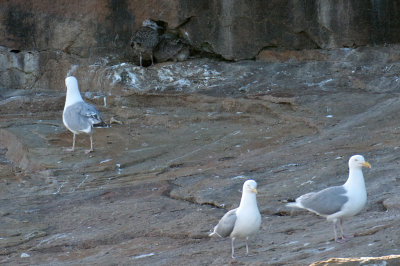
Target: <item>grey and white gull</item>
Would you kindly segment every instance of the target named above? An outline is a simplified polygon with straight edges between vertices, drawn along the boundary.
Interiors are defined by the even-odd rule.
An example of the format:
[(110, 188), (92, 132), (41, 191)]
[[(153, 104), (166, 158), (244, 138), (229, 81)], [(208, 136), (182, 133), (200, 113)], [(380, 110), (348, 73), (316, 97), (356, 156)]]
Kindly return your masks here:
[[(306, 209), (316, 214), (327, 218), (328, 221), (332, 221), (334, 229), (334, 237), (336, 242), (343, 242), (354, 235), (345, 236), (343, 232), (342, 223), (343, 218), (354, 216), (362, 210), (366, 204), (367, 200), (367, 195), (362, 168), (363, 167), (371, 168), (370, 163), (366, 162), (362, 155), (355, 155), (350, 158), (348, 163), (349, 167), (349, 176), (344, 185), (330, 187), (317, 192), (308, 193), (297, 198), (295, 202), (286, 204), (285, 206)], [(337, 227), (339, 227), (341, 235), (339, 240), (337, 233)]]
[(90, 138), (90, 149), (84, 152), (88, 153), (93, 151), (93, 127), (108, 127), (110, 126), (104, 123), (100, 114), (96, 107), (93, 105), (85, 102), (82, 98), (79, 90), (77, 78), (70, 76), (65, 79), (67, 90), (65, 104), (63, 114), (63, 122), (66, 128), (73, 133), (73, 144), (71, 149), (65, 149), (68, 151), (74, 151), (75, 147), (76, 134), (84, 133), (89, 134)]
[(255, 234), (259, 231), (261, 223), (261, 215), (258, 208), (257, 203), (256, 197), (257, 191), (257, 183), (253, 180), (247, 180), (243, 185), (242, 195), (239, 207), (229, 211), (223, 216), (219, 222), (214, 228), (213, 232), (209, 236), (216, 235), (222, 237), (231, 237), (232, 254), (232, 258), (235, 258), (234, 253), (234, 242), (236, 238), (246, 238), (246, 256), (249, 254), (248, 241), (249, 236), (251, 236)]

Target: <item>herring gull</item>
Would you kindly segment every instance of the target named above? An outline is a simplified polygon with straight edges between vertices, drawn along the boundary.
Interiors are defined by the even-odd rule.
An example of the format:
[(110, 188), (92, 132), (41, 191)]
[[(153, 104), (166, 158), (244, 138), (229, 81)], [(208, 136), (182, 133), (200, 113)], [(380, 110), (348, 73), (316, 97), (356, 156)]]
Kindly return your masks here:
[[(349, 176), (345, 184), (340, 186), (335, 186), (324, 189), (318, 192), (314, 192), (308, 193), (297, 198), (295, 202), (289, 203), (286, 206), (306, 209), (316, 214), (327, 218), (327, 220), (333, 222), (335, 241), (338, 242), (343, 242), (353, 235), (345, 236), (343, 232), (342, 223), (342, 218), (353, 216), (359, 213), (364, 207), (367, 200), (367, 196), (364, 179), (362, 171), (362, 167), (371, 168), (371, 165), (365, 161), (364, 157), (360, 155), (354, 155), (349, 160)], [(338, 238), (337, 233), (337, 226), (339, 227), (341, 234), (341, 239)]]
[(246, 238), (246, 256), (249, 254), (248, 243), (247, 243), (249, 236), (256, 234), (259, 230), (261, 223), (261, 215), (258, 208), (256, 199), (257, 189), (257, 183), (253, 180), (247, 180), (243, 186), (243, 190), (241, 199), (239, 207), (229, 211), (223, 216), (219, 222), (214, 228), (213, 232), (209, 236), (216, 235), (222, 237), (231, 237), (232, 254), (232, 258), (235, 258), (234, 253), (234, 242), (237, 237), (242, 238)]
[(76, 78), (72, 76), (65, 78), (67, 90), (66, 99), (63, 114), (63, 122), (67, 129), (73, 133), (73, 144), (71, 149), (65, 149), (68, 151), (74, 151), (75, 145), (76, 134), (84, 133), (89, 134), (90, 138), (90, 149), (85, 151), (86, 153), (93, 152), (93, 146), (92, 127), (110, 127), (104, 123), (101, 116), (96, 107), (92, 105), (85, 102), (84, 101), (81, 96), (78, 85), (78, 82)]

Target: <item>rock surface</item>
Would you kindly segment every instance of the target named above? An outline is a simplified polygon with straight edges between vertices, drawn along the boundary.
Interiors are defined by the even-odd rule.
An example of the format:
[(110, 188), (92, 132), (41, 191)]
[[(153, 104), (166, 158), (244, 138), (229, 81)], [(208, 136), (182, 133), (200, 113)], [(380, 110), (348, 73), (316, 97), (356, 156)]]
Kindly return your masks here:
[[(396, 1), (177, 1), (127, 1), (123, 0), (75, 1), (34, 1), (17, 0), (0, 2), (0, 245), (0, 263), (7, 265), (123, 264), (160, 265), (266, 265), (337, 265), (399, 264), (399, 217), (398, 137), (399, 133), (400, 46), (387, 44), (400, 42), (400, 10)], [(333, 243), (330, 224), (322, 218), (305, 212), (287, 209), (285, 203), (304, 193), (343, 183), (347, 176), (347, 158), (356, 153), (363, 154), (374, 168), (364, 171), (368, 194), (368, 204), (364, 211), (346, 222), (345, 228), (357, 237), (344, 244)], [(226, 211), (237, 206), (243, 181), (252, 178), (259, 183), (258, 200), (263, 219), (261, 233), (249, 243), (255, 256), (230, 260), (230, 240), (210, 238), (206, 236)], [(72, 136), (63, 126), (61, 118), (65, 94), (64, 78), (68, 75), (77, 75), (84, 98), (96, 105), (107, 120), (114, 121), (112, 128), (97, 130), (94, 137), (96, 151), (89, 155), (83, 154), (89, 143), (87, 136), (78, 136), (76, 153), (68, 153), (63, 148), (71, 146)], [(133, 33), (149, 17), (191, 45), (192, 60), (176, 63), (163, 63), (147, 68), (138, 67), (129, 45)], [(254, 59), (258, 61), (225, 62), (195, 57), (204, 54), (231, 60)], [(237, 255), (245, 253), (243, 241), (237, 240)], [(359, 47), (379, 44), (386, 46)]]
[[(73, 56), (61, 51), (54, 62), (64, 68), (58, 69), (59, 87), (49, 88), (43, 84), (57, 84), (46, 79), (47, 72), (38, 75), (33, 88), (29, 86), (0, 91), (0, 263), (7, 265), (23, 264), (36, 265), (94, 264), (187, 265), (305, 265), (334, 258), (380, 257), (399, 253), (399, 211), (384, 207), (383, 203), (396, 198), (400, 185), (398, 173), (400, 91), (400, 46), (369, 48), (273, 52), (260, 55), (259, 60), (231, 63), (205, 59), (160, 64), (147, 68), (100, 58), (93, 60), (75, 59), (80, 64), (72, 65)], [(368, 195), (367, 207), (360, 214), (345, 222), (346, 233), (355, 233), (355, 238), (343, 244), (334, 243), (331, 225), (324, 219), (309, 213), (287, 209), (285, 203), (304, 193), (343, 183), (348, 176), (347, 161), (352, 154), (363, 154), (373, 167), (364, 171)], [(249, 242), (254, 256), (230, 260), (230, 240), (206, 237), (209, 232), (227, 210), (238, 206), (243, 181), (252, 178), (259, 184), (258, 204), (263, 218), (260, 234)], [(66, 73), (77, 75), (84, 99), (95, 104), (106, 120), (119, 120), (110, 129), (98, 129), (94, 134), (95, 152), (88, 155), (84, 153), (90, 140), (84, 135), (77, 138), (76, 152), (70, 153), (63, 149), (71, 146), (72, 136), (63, 126), (61, 118), (65, 95), (64, 80)], [(244, 241), (237, 240), (237, 256), (245, 253)], [(389, 265), (397, 265), (400, 259), (380, 258)]]

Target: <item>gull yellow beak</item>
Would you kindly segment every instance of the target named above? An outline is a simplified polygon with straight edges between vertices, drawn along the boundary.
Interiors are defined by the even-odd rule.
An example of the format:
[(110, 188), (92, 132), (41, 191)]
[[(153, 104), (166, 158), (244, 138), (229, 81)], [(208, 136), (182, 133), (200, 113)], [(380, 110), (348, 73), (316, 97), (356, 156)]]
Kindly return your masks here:
[(371, 167), (370, 163), (366, 162), (362, 163), (362, 166), (369, 168), (371, 168)]
[(253, 188), (252, 191), (253, 192), (256, 194), (258, 193), (257, 189), (255, 188)]

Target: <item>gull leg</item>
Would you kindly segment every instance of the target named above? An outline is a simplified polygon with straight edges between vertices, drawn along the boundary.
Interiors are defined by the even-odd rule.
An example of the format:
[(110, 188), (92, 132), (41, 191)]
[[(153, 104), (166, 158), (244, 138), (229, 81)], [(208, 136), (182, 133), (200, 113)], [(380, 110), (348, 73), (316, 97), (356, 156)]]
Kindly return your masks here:
[(249, 251), (248, 242), (249, 237), (247, 235), (246, 239), (246, 243), (245, 241), (246, 245), (246, 256), (252, 256), (254, 255), (249, 255)]
[(76, 134), (74, 132), (73, 134), (73, 143), (72, 148), (68, 149), (67, 147), (66, 151), (74, 151), (75, 147)]
[(349, 239), (354, 237), (354, 235), (345, 235), (343, 231), (342, 223), (342, 219), (339, 219), (338, 224), (341, 231), (342, 237), (342, 238), (344, 241), (349, 240)]
[(142, 68), (142, 55), (140, 51), (139, 55), (140, 61), (140, 65)]
[(234, 255), (234, 244), (235, 238), (233, 237), (231, 241), (232, 249), (232, 258), (235, 259), (236, 257)]
[(153, 53), (151, 55), (151, 63), (152, 61), (151, 65), (153, 65), (154, 64)]
[(250, 255), (249, 254), (248, 241), (248, 237), (246, 237), (246, 242), (245, 240), (246, 246), (246, 256)]
[[(337, 219), (334, 223), (335, 242), (342, 243), (346, 242), (350, 237), (346, 238), (343, 233), (343, 229), (341, 223), (341, 219), (339, 219), (341, 218)], [(338, 238), (336, 229), (336, 225), (338, 226), (341, 232), (341, 236), (340, 239)]]
[(334, 235), (335, 242), (339, 242), (340, 244), (340, 241), (337, 236), (337, 232), (336, 227), (337, 220), (336, 219), (333, 223)]
[(93, 151), (93, 138), (91, 133), (90, 135), (90, 142), (91, 146), (90, 150), (86, 150), (85, 153), (87, 154)]

